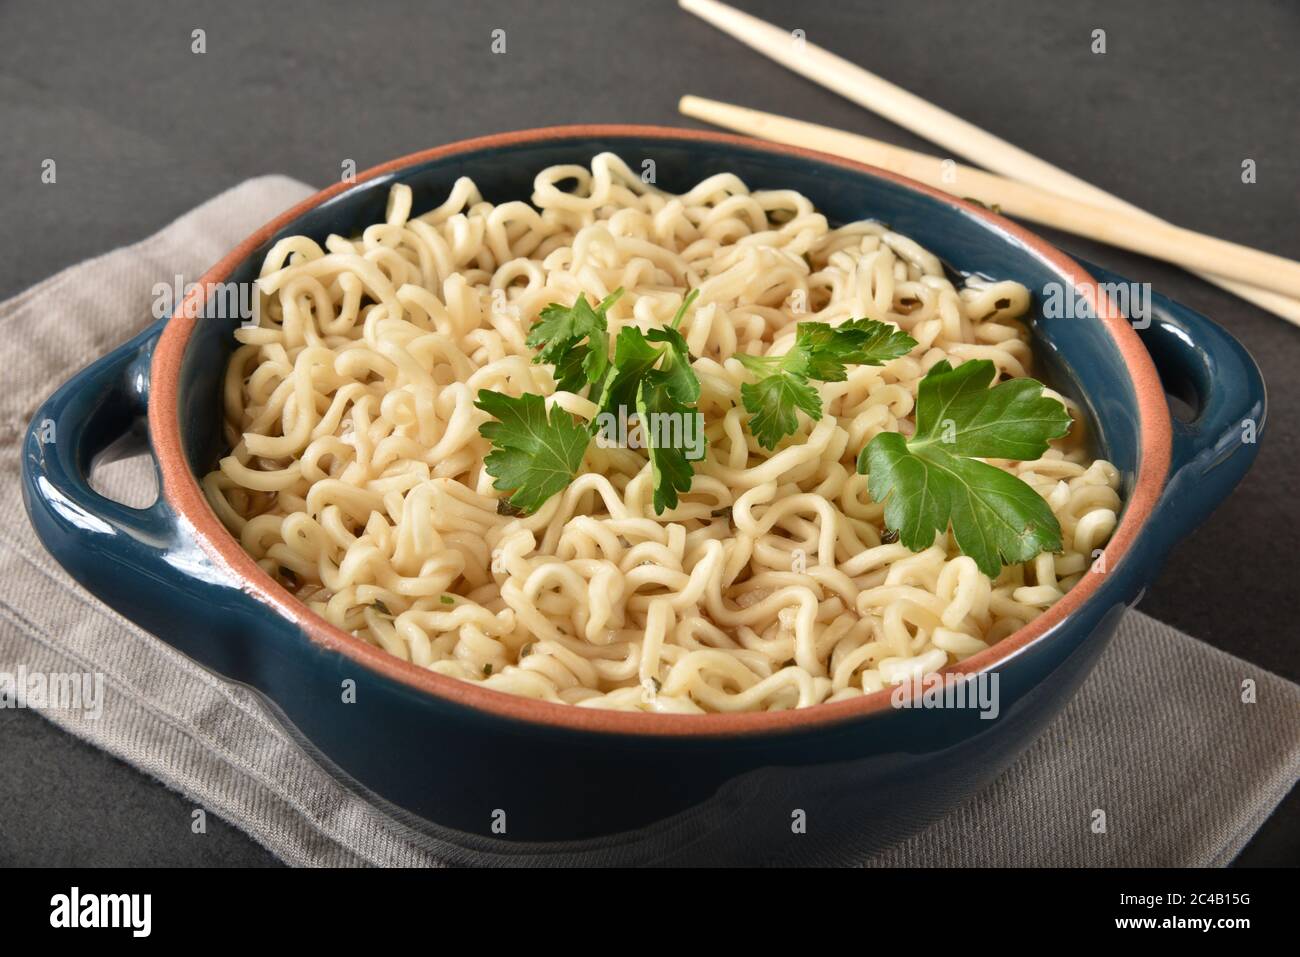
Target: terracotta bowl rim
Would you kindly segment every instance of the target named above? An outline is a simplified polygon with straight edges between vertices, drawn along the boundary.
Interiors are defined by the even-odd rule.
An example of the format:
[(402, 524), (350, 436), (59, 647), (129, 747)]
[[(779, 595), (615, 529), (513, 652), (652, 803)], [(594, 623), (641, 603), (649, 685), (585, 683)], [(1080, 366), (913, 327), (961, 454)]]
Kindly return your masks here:
[(943, 670), (945, 674), (967, 675), (994, 670), (1041, 641), (1093, 595), (1131, 549), (1161, 496), (1171, 460), (1172, 426), (1164, 392), (1152, 360), (1128, 321), (1099, 290), (1095, 279), (1076, 262), (1033, 233), (991, 211), (890, 172), (820, 152), (715, 132), (661, 126), (615, 124), (558, 126), (483, 136), (411, 154), (358, 173), (354, 183), (342, 182), (321, 191), (279, 215), (246, 238), (203, 275), (167, 323), (153, 352), (148, 416), (151, 437), (161, 470), (163, 499), (189, 524), (203, 552), (238, 581), (243, 591), (295, 625), (320, 649), (340, 653), (360, 666), (447, 704), (464, 706), (489, 715), (559, 730), (666, 738), (755, 735), (818, 729), (891, 711), (891, 689), (810, 708), (772, 712), (683, 715), (591, 709), (524, 698), (435, 673), (399, 659), (328, 623), (278, 585), (239, 545), (208, 504), (184, 454), (178, 409), (180, 368), (210, 286), (223, 281), (263, 243), (304, 214), (347, 191), (389, 173), (463, 153), (562, 139), (622, 139), (671, 140), (734, 146), (837, 167), (922, 194), (991, 224), (1006, 240), (1023, 247), (1072, 283), (1106, 326), (1128, 370), (1137, 396), (1141, 447), (1137, 477), (1117, 529), (1104, 550), (1106, 573), (1088, 575), (1042, 615), (985, 651)]

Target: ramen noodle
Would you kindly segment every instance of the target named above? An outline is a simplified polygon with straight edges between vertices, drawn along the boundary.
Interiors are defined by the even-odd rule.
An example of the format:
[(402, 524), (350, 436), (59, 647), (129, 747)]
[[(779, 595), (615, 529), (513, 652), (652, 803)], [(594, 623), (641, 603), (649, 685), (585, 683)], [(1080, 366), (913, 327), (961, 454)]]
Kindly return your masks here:
[[(490, 203), (463, 177), (439, 207), (415, 216), (409, 187), (392, 186), (385, 219), (353, 238), (283, 238), (268, 252), (261, 270), (259, 323), (240, 329), (223, 387), (229, 453), (202, 482), (213, 509), (259, 565), (327, 621), (417, 666), (507, 693), (586, 707), (691, 713), (788, 709), (851, 698), (941, 669), (997, 643), (1044, 612), (1082, 577), (1114, 529), (1120, 505), (1117, 469), (1086, 454), (1081, 417), (1066, 398), (1076, 426), (1036, 462), (989, 461), (1024, 480), (1048, 502), (1062, 529), (1062, 550), (1009, 566), (993, 581), (944, 534), (917, 554), (892, 539), (854, 459), (884, 429), (912, 433), (918, 382), (937, 362), (988, 359), (1002, 378), (1032, 375), (1027, 288), (1015, 282), (970, 278), (955, 285), (938, 257), (880, 222), (860, 221), (833, 228), (804, 195), (788, 190), (751, 191), (733, 174), (712, 175), (681, 196), (658, 190), (609, 153), (584, 166), (555, 166), (538, 173), (531, 202)], [(591, 419), (597, 406), (580, 395), (556, 392), (552, 367), (535, 363), (524, 337), (544, 305), (602, 299), (619, 287), (626, 291), (608, 312), (611, 337), (629, 323), (647, 330), (669, 322), (691, 288), (700, 295), (681, 325), (701, 388), (708, 449), (678, 507), (657, 515), (646, 453), (593, 442), (573, 483), (531, 515), (510, 514), (483, 463), (491, 447), (477, 430), (489, 417), (473, 405), (480, 390), (538, 393), (577, 417)], [(911, 353), (881, 366), (850, 366), (846, 381), (816, 384), (825, 412), (770, 452), (749, 435), (738, 392), (747, 375), (733, 353), (779, 354), (790, 347), (797, 321), (839, 322), (863, 317), (895, 324), (918, 341)]]

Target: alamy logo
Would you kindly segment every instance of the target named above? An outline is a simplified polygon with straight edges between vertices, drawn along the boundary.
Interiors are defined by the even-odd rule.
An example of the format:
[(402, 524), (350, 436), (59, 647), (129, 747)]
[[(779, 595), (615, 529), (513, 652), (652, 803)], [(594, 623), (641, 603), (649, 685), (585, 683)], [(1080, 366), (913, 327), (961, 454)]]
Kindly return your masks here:
[(179, 311), (187, 318), (237, 319), (244, 325), (258, 325), (260, 320), (260, 295), (255, 283), (219, 282), (209, 283), (205, 289), (195, 282), (186, 283), (182, 275), (176, 274), (171, 283), (163, 282), (155, 283), (151, 291), (154, 297), (152, 311), (154, 317), (160, 319), (171, 316)]
[(890, 699), (893, 707), (900, 709), (965, 709), (978, 710), (980, 719), (995, 720), (1000, 712), (999, 689), (999, 675), (995, 672), (982, 672), (972, 676), (932, 672), (924, 675), (918, 674), (910, 676), (894, 687)]
[[(1129, 319), (1134, 328), (1141, 330), (1150, 326), (1152, 314), (1152, 291), (1150, 283), (1127, 282), (1123, 283), (1096, 283), (1097, 295), (1107, 298), (1119, 312)], [(1088, 296), (1086, 287), (1054, 282), (1049, 282), (1043, 286), (1042, 311), (1045, 318), (1096, 318), (1096, 312)]]
[(20, 665), (15, 673), (0, 672), (0, 709), (51, 709), (81, 711), (89, 718), (97, 719), (102, 715), (104, 684), (103, 673), (55, 673), (29, 670), (25, 665)]
[(617, 415), (611, 412), (600, 412), (596, 419), (598, 430), (595, 441), (599, 447), (637, 449), (647, 448), (684, 450), (687, 461), (697, 461), (703, 458), (705, 450), (704, 417), (701, 412), (653, 412), (648, 414), (648, 429), (635, 411), (629, 416), (627, 407), (619, 405)]
[(151, 894), (82, 894), (75, 885), (68, 894), (57, 894), (51, 898), (50, 926), (54, 928), (130, 928), (134, 937), (149, 937), (151, 930)]

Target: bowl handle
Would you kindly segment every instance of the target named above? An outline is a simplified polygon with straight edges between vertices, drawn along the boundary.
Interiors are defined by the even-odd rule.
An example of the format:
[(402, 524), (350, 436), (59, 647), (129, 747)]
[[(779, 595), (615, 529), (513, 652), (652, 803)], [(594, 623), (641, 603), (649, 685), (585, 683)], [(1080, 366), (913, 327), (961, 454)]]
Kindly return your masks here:
[(157, 628), (160, 616), (175, 613), (174, 599), (185, 589), (184, 582), (203, 566), (199, 578), (215, 585), (224, 574), (199, 553), (186, 527), (161, 495), (147, 508), (132, 508), (103, 496), (91, 487), (88, 477), (96, 456), (121, 439), (142, 431), (147, 412), (150, 361), (165, 320), (149, 328), (74, 376), (39, 407), (28, 428), (24, 443), (22, 485), (26, 507), (34, 527), (46, 548), (77, 580), (112, 607), (145, 627)]
[[(1166, 392), (1187, 402), (1194, 411), (1190, 421), (1179, 417), (1172, 403), (1173, 443), (1170, 470), (1154, 521), (1148, 524), (1166, 550), (1200, 524), (1230, 493), (1254, 462), (1265, 427), (1267, 406), (1264, 380), (1254, 359), (1235, 338), (1207, 317), (1158, 293), (1152, 293), (1150, 315), (1131, 320), (1157, 369)], [(1094, 265), (1084, 265), (1101, 283), (1127, 283), (1131, 281)]]

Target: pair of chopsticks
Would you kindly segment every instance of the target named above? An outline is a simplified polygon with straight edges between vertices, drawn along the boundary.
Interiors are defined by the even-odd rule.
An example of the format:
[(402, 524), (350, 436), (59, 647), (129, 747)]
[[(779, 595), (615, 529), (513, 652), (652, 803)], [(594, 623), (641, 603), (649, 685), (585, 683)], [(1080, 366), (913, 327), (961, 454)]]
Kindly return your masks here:
[(679, 0), (680, 6), (784, 66), (935, 143), (986, 167), (992, 173), (840, 130), (692, 96), (681, 98), (681, 113), (746, 135), (814, 149), (883, 168), (959, 197), (973, 199), (1008, 214), (1183, 266), (1210, 282), (1300, 327), (1300, 262), (1172, 225), (1034, 156), (804, 39), (796, 43), (790, 33), (715, 0)]

